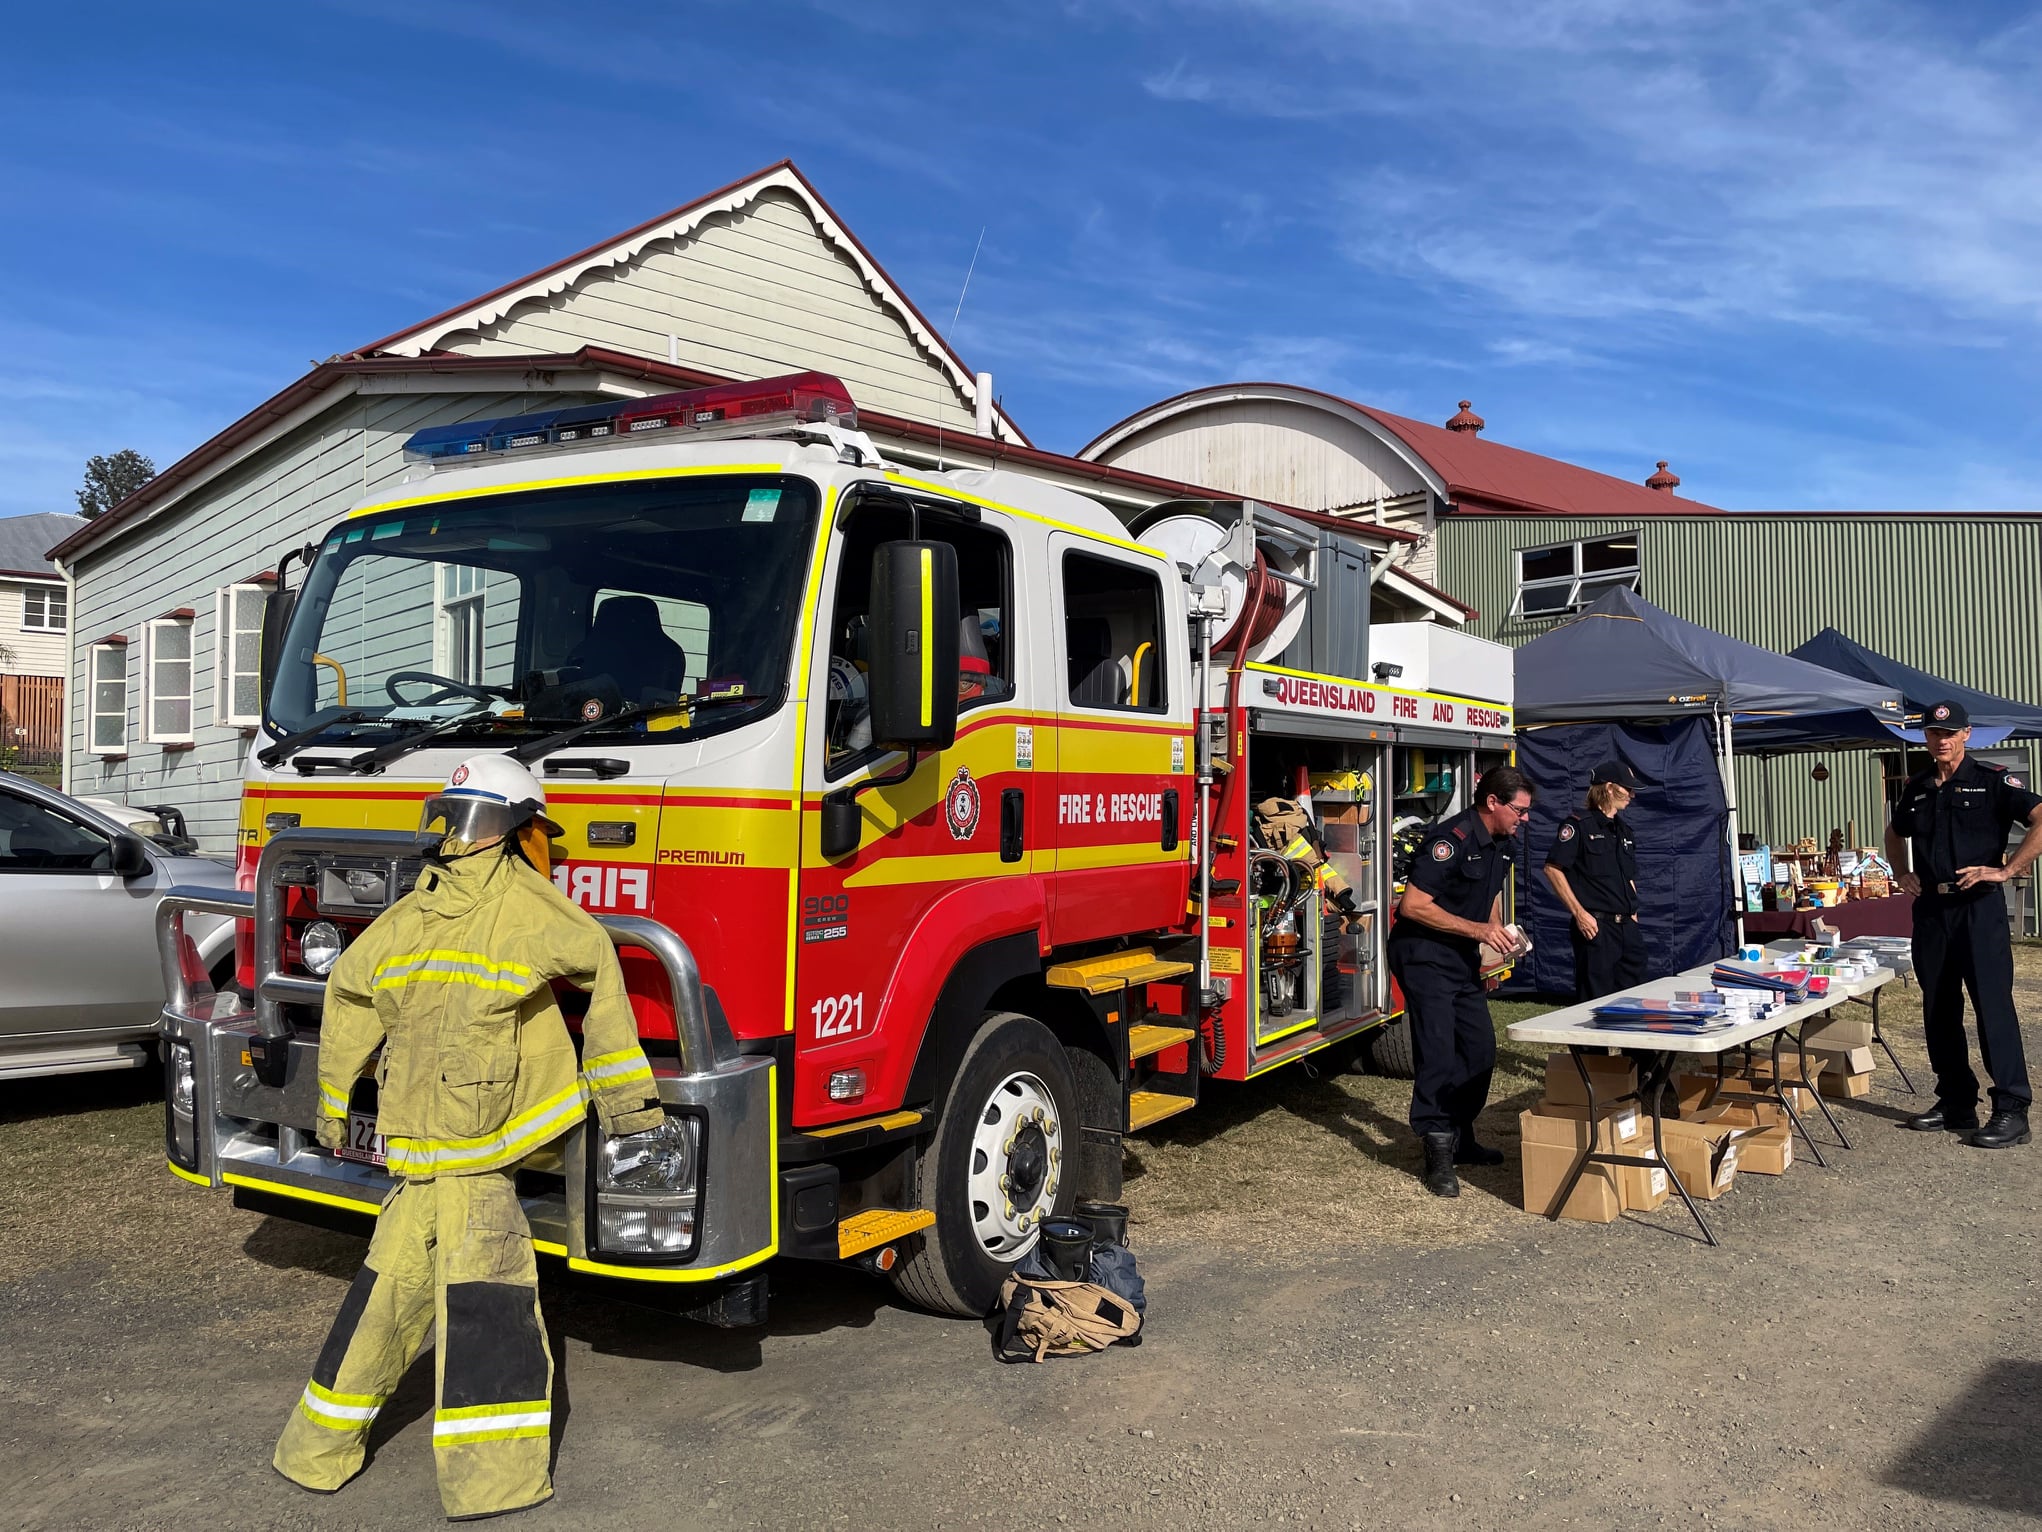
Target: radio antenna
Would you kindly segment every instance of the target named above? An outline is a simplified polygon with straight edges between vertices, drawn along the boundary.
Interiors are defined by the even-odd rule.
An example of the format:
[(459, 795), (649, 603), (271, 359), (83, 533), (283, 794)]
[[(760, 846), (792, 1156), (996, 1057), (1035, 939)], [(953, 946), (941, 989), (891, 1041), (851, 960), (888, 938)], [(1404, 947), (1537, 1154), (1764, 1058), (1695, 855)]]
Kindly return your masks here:
[[(978, 257), (982, 249), (986, 226), (982, 225), (953, 313), (952, 324), (947, 336), (953, 347), (958, 323)], [(945, 461), (943, 451), (943, 428), (941, 420), (941, 395), (938, 394), (937, 431), (938, 473), (945, 471)]]

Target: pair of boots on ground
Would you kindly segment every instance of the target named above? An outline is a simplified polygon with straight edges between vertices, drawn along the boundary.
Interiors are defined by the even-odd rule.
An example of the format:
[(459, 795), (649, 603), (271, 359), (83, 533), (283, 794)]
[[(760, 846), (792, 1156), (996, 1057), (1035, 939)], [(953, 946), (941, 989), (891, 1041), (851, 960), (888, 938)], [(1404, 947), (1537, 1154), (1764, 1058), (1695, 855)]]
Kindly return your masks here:
[(1969, 1104), (1939, 1102), (1936, 1106), (1905, 1121), (1904, 1127), (1923, 1132), (1949, 1131), (1968, 1134), (1966, 1142), (1975, 1147), (1994, 1149), (2015, 1147), (2030, 1142), (2031, 1136), (2026, 1107), (1996, 1107), (1985, 1125), (1979, 1126), (1975, 1096)]
[(1478, 1143), (1471, 1124), (1454, 1131), (1430, 1132), (1420, 1135), (1425, 1161), (1422, 1180), (1428, 1190), (1439, 1197), (1457, 1197), (1460, 1189), (1456, 1166), (1494, 1166), (1504, 1164), (1505, 1156), (1501, 1151)]

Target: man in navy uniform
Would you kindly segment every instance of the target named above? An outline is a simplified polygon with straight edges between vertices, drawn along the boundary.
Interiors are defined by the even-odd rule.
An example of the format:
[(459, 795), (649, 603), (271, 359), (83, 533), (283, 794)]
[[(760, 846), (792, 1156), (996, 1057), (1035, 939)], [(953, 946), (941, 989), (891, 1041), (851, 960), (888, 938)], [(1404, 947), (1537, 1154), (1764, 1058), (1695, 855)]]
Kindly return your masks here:
[(1430, 829), (1414, 857), (1388, 942), (1388, 961), (1402, 991), (1412, 1046), (1414, 1081), (1410, 1121), (1425, 1150), (1424, 1185), (1437, 1196), (1454, 1197), (1460, 1192), (1455, 1164), (1502, 1164), (1503, 1154), (1476, 1142), (1473, 1125), (1487, 1101), (1495, 1057), (1495, 1038), (1481, 972), (1480, 949), (1485, 944), (1500, 956), (1513, 953), (1518, 943), (1503, 924), (1501, 894), (1512, 864), (1513, 841), (1531, 810), (1532, 787), (1515, 767), (1496, 767), (1484, 774), (1475, 789), (1474, 806)]
[[(1893, 809), (1885, 843), (1901, 889), (1914, 896), (1913, 960), (1923, 999), (1926, 1042), (1937, 1080), (1937, 1105), (1905, 1123), (1918, 1131), (1968, 1131), (1972, 1146), (2004, 1149), (2029, 1142), (2028, 1111), (2032, 1097), (2012, 992), (2013, 971), (2007, 905), (2000, 885), (2023, 874), (2042, 852), (2042, 800), (2021, 777), (1967, 757), (1970, 723), (1961, 702), (1932, 704), (1923, 720), (1931, 768), (1906, 782)], [(1961, 1009), (1963, 989), (1970, 993), (1982, 1060), (1991, 1082), (1991, 1119), (1980, 1129), (1977, 1116), (1978, 1081), (1970, 1065)], [(2010, 859), (2004, 856), (2010, 829), (2024, 823), (2028, 831)]]
[(1583, 1003), (1644, 982), (1648, 960), (1639, 926), (1634, 837), (1620, 816), (1638, 792), (1638, 781), (1628, 766), (1613, 758), (1594, 767), (1585, 810), (1562, 820), (1546, 860), (1543, 873), (1570, 914), (1578, 1001)]

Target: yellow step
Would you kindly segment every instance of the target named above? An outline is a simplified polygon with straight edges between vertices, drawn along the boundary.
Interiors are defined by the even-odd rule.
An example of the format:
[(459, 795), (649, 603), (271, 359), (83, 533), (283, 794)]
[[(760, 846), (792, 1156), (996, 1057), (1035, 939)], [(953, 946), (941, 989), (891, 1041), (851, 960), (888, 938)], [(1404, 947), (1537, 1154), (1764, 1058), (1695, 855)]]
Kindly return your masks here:
[(1157, 1092), (1137, 1091), (1130, 1094), (1128, 1113), (1128, 1132), (1137, 1132), (1195, 1105), (1194, 1098)]
[(840, 1221), (838, 1228), (840, 1258), (846, 1259), (932, 1225), (937, 1217), (931, 1210), (895, 1210), (882, 1208), (866, 1210)]
[(1151, 949), (1133, 949), (1051, 966), (1046, 981), (1050, 986), (1081, 989), (1096, 996), (1134, 985), (1180, 976), (1194, 971), (1193, 964), (1158, 960)]
[(1178, 1044), (1189, 1042), (1196, 1034), (1192, 1028), (1141, 1023), (1130, 1028), (1128, 1035), (1128, 1054), (1130, 1061), (1154, 1055)]

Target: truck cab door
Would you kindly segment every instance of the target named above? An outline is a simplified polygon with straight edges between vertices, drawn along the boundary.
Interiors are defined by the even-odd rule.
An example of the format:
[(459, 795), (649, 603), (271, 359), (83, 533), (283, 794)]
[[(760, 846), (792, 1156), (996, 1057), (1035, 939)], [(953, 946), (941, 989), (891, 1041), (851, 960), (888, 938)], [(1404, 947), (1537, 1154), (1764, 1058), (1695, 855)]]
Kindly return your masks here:
[(1056, 945), (1178, 927), (1186, 920), (1193, 797), (1192, 704), (1188, 638), (1167, 597), (1168, 565), (1155, 557), (1060, 531), (1048, 538), (1058, 693), (1055, 869), (1050, 939)]
[[(803, 847), (796, 902), (794, 1037), (797, 1056), (814, 1064), (796, 1070), (796, 1126), (870, 1116), (898, 1105), (942, 983), (970, 950), (1006, 936), (1039, 933), (1045, 916), (1028, 820), (1036, 773), (1028, 701), (1041, 684), (1019, 617), (1016, 526), (1001, 512), (864, 489), (853, 493), (836, 522), (823, 578), (810, 679), (804, 767)], [(868, 605), (874, 554), (881, 543), (914, 538), (950, 543), (958, 552), (960, 607), (959, 728), (950, 748), (921, 755), (905, 779), (859, 792), (859, 846), (847, 856), (824, 858), (819, 831), (821, 797), (901, 772), (906, 758), (872, 748), (866, 684)]]

